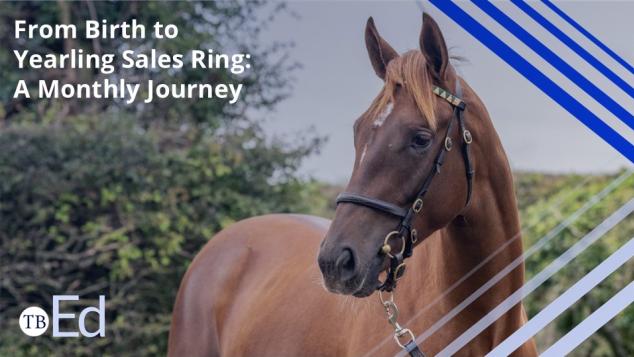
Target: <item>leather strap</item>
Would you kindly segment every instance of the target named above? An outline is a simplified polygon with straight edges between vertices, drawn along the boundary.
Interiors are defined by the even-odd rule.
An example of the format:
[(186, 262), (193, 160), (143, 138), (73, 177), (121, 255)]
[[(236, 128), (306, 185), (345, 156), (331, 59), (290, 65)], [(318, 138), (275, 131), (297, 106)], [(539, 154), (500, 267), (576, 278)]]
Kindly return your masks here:
[[(467, 196), (465, 206), (466, 206), (470, 203), (472, 192), (472, 187), (473, 177), (475, 172), (472, 165), (470, 156), (469, 147), (473, 139), (469, 130), (466, 129), (463, 113), (465, 106), (464, 101), (461, 108), (455, 114), (458, 120), (460, 131), (460, 135), (462, 135), (462, 154), (465, 166), (467, 182)], [(460, 79), (457, 79), (456, 86), (456, 96), (462, 97), (462, 88), (461, 84)]]
[(405, 351), (412, 357), (425, 357), (424, 353), (421, 351), (415, 341), (414, 339), (403, 346)]
[(375, 209), (398, 217), (403, 219), (407, 214), (407, 209), (398, 206), (381, 200), (357, 194), (347, 193), (349, 192), (343, 192), (337, 196), (336, 201), (337, 204), (342, 203), (351, 203), (360, 205)]

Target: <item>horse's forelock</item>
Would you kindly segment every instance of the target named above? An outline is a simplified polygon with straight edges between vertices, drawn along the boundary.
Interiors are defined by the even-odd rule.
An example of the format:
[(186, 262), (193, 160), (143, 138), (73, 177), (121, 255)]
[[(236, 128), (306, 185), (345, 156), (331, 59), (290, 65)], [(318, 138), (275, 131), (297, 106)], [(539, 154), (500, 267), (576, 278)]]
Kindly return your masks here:
[(369, 120), (374, 120), (383, 113), (389, 103), (394, 101), (394, 96), (398, 84), (411, 94), (421, 114), (426, 118), (430, 128), (435, 129), (436, 126), (434, 100), (434, 95), (432, 91), (432, 82), (427, 69), (425, 57), (420, 51), (412, 50), (390, 61), (387, 67), (385, 82), (384, 86), (379, 94), (366, 112), (366, 117)]

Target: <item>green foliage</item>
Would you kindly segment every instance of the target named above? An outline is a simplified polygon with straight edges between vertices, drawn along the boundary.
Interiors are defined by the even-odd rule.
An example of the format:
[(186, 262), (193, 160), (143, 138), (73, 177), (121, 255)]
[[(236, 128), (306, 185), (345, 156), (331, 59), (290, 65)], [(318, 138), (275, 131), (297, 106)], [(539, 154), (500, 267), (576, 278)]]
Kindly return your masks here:
[[(134, 350), (138, 356), (164, 352), (171, 308), (180, 279), (191, 259), (214, 233), (238, 219), (273, 212), (307, 212), (309, 202), (302, 199), (312, 193), (293, 175), (301, 158), (310, 152), (312, 146), (294, 147), (264, 140), (258, 127), (237, 130), (209, 139), (202, 139), (190, 147), (162, 152), (156, 133), (143, 130), (128, 120), (100, 118), (94, 121), (83, 120), (80, 125), (49, 128), (21, 126), (0, 133), (0, 187), (0, 259), (3, 263), (0, 311), (10, 319), (3, 321), (0, 340), (13, 342), (1, 345), (0, 354), (93, 354), (97, 352), (114, 355)], [(36, 304), (50, 311), (50, 294), (72, 294), (95, 299), (100, 294), (107, 294), (108, 338), (103, 340), (32, 338), (21, 336), (16, 317), (25, 306)]]
[[(520, 211), (524, 230), (524, 244), (529, 247), (567, 218), (619, 176), (628, 175), (627, 171), (616, 175), (604, 176), (553, 176), (534, 174), (520, 175), (516, 180), (517, 192), (551, 192), (545, 195), (528, 195), (523, 201), (520, 193), (520, 207), (526, 199), (533, 202)], [(524, 301), (530, 318), (604, 260), (612, 253), (634, 236), (634, 220), (627, 218), (589, 247), (556, 275), (527, 297)], [(611, 192), (555, 236), (549, 243), (526, 261), (527, 278), (534, 276), (621, 206), (634, 197), (634, 175), (630, 175)], [(569, 309), (537, 336), (538, 346), (544, 349), (570, 330), (634, 279), (634, 261), (629, 261), (623, 266)], [(583, 356), (617, 356), (634, 355), (633, 329), (634, 310), (630, 308), (620, 314), (574, 351), (574, 355)]]
[[(297, 169), (303, 159), (318, 147), (320, 140), (305, 135), (298, 145), (265, 137), (254, 114), (266, 114), (290, 92), (293, 63), (288, 61), (287, 44), (263, 45), (259, 33), (284, 9), (284, 3), (248, 2), (1, 2), (0, 7), (0, 108), (0, 340), (0, 356), (73, 355), (152, 356), (165, 353), (172, 306), (181, 278), (192, 258), (217, 231), (242, 218), (273, 212), (309, 212), (319, 201), (317, 184), (298, 178)], [(69, 48), (82, 49), (86, 52), (119, 54), (122, 47), (146, 54), (152, 47), (162, 54), (186, 53), (193, 49), (212, 49), (217, 53), (251, 53), (251, 69), (238, 77), (223, 69), (193, 69), (187, 65), (181, 70), (124, 70), (108, 76), (112, 79), (124, 78), (131, 82), (196, 83), (242, 82), (245, 86), (239, 103), (230, 104), (225, 100), (162, 100), (143, 105), (127, 105), (115, 100), (84, 100), (12, 99), (17, 79), (24, 79), (32, 86), (39, 79), (89, 83), (107, 75), (91, 69), (35, 70), (30, 68), (18, 70), (13, 50), (28, 50), (38, 54), (63, 53)], [(54, 339), (49, 334), (35, 339), (24, 336), (17, 325), (18, 314), (28, 305), (38, 305), (50, 311), (51, 294), (78, 294), (86, 304), (95, 304), (98, 294), (107, 295), (107, 339)], [(113, 24), (134, 18), (150, 29), (155, 21), (177, 24), (180, 36), (172, 40), (157, 40), (150, 36), (144, 40), (14, 39), (13, 26), (15, 18), (38, 24), (77, 23), (80, 35), (86, 19), (104, 19)]]

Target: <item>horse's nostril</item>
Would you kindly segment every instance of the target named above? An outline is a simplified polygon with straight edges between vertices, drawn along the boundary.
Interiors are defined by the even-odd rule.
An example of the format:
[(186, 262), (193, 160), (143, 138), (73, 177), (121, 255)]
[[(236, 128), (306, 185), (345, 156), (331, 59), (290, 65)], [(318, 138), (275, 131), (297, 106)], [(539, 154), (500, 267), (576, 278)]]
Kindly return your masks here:
[(351, 249), (345, 248), (337, 259), (336, 264), (337, 270), (339, 271), (342, 280), (347, 280), (351, 278), (354, 274), (355, 270), (355, 261), (354, 256)]

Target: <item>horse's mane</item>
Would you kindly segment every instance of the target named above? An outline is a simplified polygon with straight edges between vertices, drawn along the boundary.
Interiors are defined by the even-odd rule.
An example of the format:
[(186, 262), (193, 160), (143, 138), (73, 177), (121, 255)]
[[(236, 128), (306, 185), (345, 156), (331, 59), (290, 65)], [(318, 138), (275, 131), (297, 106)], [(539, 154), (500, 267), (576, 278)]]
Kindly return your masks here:
[(387, 67), (384, 86), (379, 94), (374, 100), (366, 112), (366, 118), (373, 120), (382, 114), (389, 103), (393, 102), (396, 89), (399, 85), (411, 94), (421, 114), (427, 119), (429, 126), (434, 130), (436, 126), (434, 100), (434, 95), (432, 91), (432, 80), (427, 70), (427, 66), (425, 57), (419, 50), (411, 50), (393, 59), (389, 62)]

